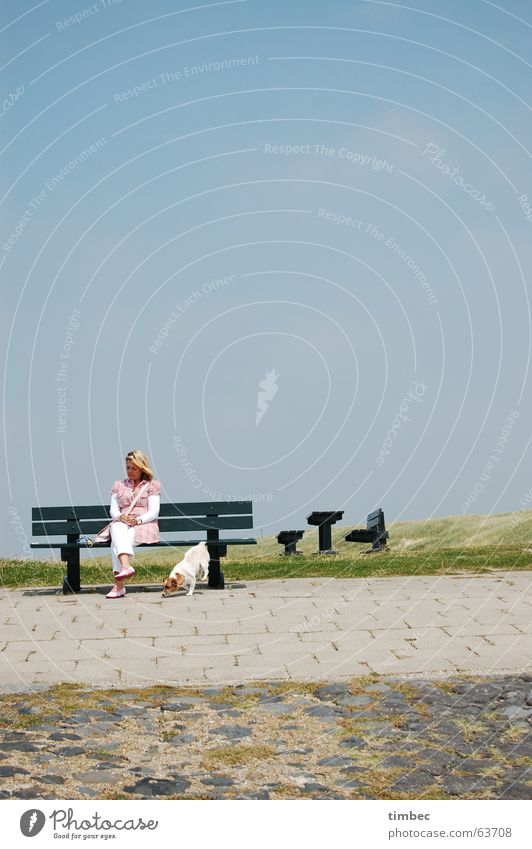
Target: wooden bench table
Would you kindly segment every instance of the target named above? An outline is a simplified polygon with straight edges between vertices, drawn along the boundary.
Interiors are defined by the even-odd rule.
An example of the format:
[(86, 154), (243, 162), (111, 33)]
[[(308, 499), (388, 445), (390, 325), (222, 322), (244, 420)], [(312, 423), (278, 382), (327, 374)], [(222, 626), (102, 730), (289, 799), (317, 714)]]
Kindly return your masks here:
[(319, 554), (336, 554), (332, 547), (332, 537), (331, 528), (333, 524), (342, 519), (344, 511), (313, 511), (307, 518), (308, 524), (318, 526), (319, 546)]
[(302, 554), (303, 553), (297, 550), (297, 542), (301, 540), (305, 532), (304, 530), (287, 530), (285, 531), (281, 531), (277, 536), (277, 542), (285, 547), (284, 555)]

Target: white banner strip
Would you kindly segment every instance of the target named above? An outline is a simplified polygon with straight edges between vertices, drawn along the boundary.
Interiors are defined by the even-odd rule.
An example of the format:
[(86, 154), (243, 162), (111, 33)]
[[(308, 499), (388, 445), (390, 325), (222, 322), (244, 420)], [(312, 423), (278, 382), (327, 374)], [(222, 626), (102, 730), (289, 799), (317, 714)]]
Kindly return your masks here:
[(5, 847), (28, 846), (28, 839), (36, 837), (35, 847), (57, 846), (64, 842), (98, 845), (105, 843), (126, 848), (140, 846), (172, 847), (187, 846), (218, 849), (271, 849), (272, 845), (313, 849), (355, 847), (370, 849), (410, 847), (503, 847), (507, 849), (530, 849), (531, 801), (346, 801), (328, 800), (246, 801), (186, 800), (84, 801), (14, 800), (2, 802), (1, 809)]

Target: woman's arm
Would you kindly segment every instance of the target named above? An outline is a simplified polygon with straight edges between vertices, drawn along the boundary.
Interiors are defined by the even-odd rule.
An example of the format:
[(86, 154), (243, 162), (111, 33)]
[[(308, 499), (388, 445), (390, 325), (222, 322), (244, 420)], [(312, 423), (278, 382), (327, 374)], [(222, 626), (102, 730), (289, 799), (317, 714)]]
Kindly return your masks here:
[(158, 518), (160, 507), (160, 495), (148, 495), (148, 510), (138, 518), (141, 524), (153, 521)]
[(115, 492), (111, 493), (110, 511), (110, 515), (113, 520), (117, 519), (121, 513), (119, 506), (117, 496)]

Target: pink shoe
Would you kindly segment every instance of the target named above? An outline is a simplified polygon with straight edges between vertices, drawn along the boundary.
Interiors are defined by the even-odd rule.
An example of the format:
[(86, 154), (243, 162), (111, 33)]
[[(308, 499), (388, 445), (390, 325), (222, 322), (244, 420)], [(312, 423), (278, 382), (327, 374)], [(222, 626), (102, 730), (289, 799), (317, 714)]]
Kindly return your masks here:
[(130, 577), (135, 574), (134, 567), (128, 566), (119, 573), (114, 576), (116, 580), (123, 580)]
[(111, 599), (124, 597), (126, 595), (126, 591), (125, 587), (123, 587), (119, 590), (113, 588), (105, 597)]

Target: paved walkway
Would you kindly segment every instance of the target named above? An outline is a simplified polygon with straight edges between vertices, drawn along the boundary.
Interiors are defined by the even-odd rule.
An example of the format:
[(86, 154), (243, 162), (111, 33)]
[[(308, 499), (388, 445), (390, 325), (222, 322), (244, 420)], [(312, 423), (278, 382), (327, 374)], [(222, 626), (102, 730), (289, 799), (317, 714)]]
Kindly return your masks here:
[(159, 588), (131, 586), (125, 599), (113, 601), (104, 598), (107, 587), (69, 597), (45, 590), (0, 590), (0, 692), (22, 692), (65, 681), (100, 686), (146, 686), (152, 684), (235, 684), (253, 680), (281, 680), (336, 681), (373, 672), (390, 676), (442, 676), (466, 673), (485, 675), (527, 673), (532, 667), (530, 624), (532, 617), (532, 571), (475, 576), (405, 577), (340, 580), (323, 578), (256, 581), (233, 585), (222, 592), (199, 588), (191, 598), (180, 595), (163, 600)]

